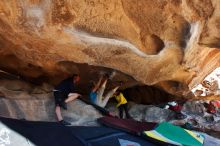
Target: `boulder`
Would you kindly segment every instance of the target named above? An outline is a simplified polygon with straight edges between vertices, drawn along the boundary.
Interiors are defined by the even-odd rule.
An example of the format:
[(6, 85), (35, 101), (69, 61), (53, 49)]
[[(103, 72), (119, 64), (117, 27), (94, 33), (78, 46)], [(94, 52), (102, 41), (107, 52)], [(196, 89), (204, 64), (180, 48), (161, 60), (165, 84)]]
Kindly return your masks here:
[[(55, 106), (53, 97), (51, 97), (47, 99), (14, 99), (0, 98), (0, 104), (1, 108), (0, 112), (0, 116), (14, 118), (19, 119), (23, 119), (33, 121), (57, 121), (56, 118), (54, 110)], [(68, 110), (63, 110), (61, 111), (63, 116), (65, 120), (69, 121), (71, 124), (76, 125), (84, 126), (93, 125), (97, 125), (96, 120), (98, 118), (102, 116), (99, 112), (90, 105), (88, 105), (81, 101), (77, 99), (76, 100), (67, 104), (68, 108)]]
[(205, 115), (206, 109), (204, 105), (204, 102), (202, 101), (189, 101), (185, 103), (182, 109), (182, 112), (186, 114), (186, 115), (190, 115), (203, 116)]
[(129, 111), (130, 115), (135, 119), (139, 121), (154, 122), (159, 123), (164, 121), (168, 121), (174, 119), (175, 117), (175, 113), (169, 110), (160, 108), (152, 105), (142, 105), (136, 104), (132, 106)]

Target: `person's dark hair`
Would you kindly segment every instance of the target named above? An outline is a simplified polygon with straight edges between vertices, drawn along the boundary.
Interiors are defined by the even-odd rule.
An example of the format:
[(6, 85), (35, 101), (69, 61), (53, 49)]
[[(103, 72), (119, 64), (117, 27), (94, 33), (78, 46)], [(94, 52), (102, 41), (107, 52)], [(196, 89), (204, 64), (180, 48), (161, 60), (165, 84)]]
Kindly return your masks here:
[(118, 94), (122, 93), (122, 90), (116, 90), (115, 93), (115, 95), (120, 95)]
[(79, 74), (73, 74), (72, 77), (73, 79), (79, 76)]
[(89, 89), (91, 89), (92, 90), (95, 86), (95, 82), (94, 81), (90, 81), (89, 84)]
[(107, 79), (109, 79), (110, 75), (107, 73), (105, 73), (103, 77)]
[(123, 81), (119, 81), (119, 86), (121, 86), (125, 83)]

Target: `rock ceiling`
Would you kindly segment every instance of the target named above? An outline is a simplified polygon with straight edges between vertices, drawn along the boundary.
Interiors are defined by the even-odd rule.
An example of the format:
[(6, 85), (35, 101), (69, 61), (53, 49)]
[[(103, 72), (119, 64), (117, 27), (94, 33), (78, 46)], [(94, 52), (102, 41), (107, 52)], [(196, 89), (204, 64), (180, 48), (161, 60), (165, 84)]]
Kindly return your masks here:
[(147, 85), (156, 85), (171, 93), (176, 94), (179, 92), (186, 94), (185, 86), (190, 88), (202, 81), (205, 76), (220, 65), (220, 55), (219, 51), (220, 43), (220, 0), (214, 0), (124, 0), (9, 0), (0, 0), (0, 69), (11, 73), (18, 74), (31, 79), (35, 78), (48, 79), (53, 80), (58, 77), (62, 78), (65, 73), (71, 73), (77, 70), (83, 71), (83, 67), (79, 68), (80, 64), (85, 64), (102, 67), (111, 68), (127, 75), (132, 76), (135, 80)]

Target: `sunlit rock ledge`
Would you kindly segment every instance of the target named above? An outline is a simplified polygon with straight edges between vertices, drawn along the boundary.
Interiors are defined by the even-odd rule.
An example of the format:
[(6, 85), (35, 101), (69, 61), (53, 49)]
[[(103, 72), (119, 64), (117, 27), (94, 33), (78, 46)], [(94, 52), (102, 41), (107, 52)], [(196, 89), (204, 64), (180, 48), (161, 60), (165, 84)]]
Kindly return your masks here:
[[(89, 80), (87, 77), (104, 70), (102, 67), (115, 70), (128, 77), (124, 81), (141, 84), (150, 85), (154, 85), (172, 94), (180, 96), (188, 96), (191, 89), (198, 84), (211, 72), (220, 65), (219, 47), (220, 47), (219, 24), (220, 26), (219, 16), (220, 4), (218, 0), (204, 0), (200, 1), (192, 0), (138, 0), (140, 1), (132, 0), (128, 1), (124, 0), (105, 0), (101, 1), (97, 0), (73, 0), (69, 1), (65, 0), (26, 0), (8, 1), (4, 0), (0, 2), (0, 69), (15, 75), (20, 76), (30, 81), (45, 82), (55, 84), (67, 76), (76, 72), (82, 75), (84, 87)], [(97, 67), (97, 72), (90, 72), (90, 65)], [(121, 80), (120, 76), (116, 80)]]

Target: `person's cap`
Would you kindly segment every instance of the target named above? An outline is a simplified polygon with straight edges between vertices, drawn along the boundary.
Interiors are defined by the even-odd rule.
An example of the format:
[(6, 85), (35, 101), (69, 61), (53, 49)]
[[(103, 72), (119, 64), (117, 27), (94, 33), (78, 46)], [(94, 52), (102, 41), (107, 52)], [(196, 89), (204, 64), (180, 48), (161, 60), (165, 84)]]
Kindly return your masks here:
[(175, 106), (178, 104), (174, 101), (171, 102), (168, 102), (168, 105)]

